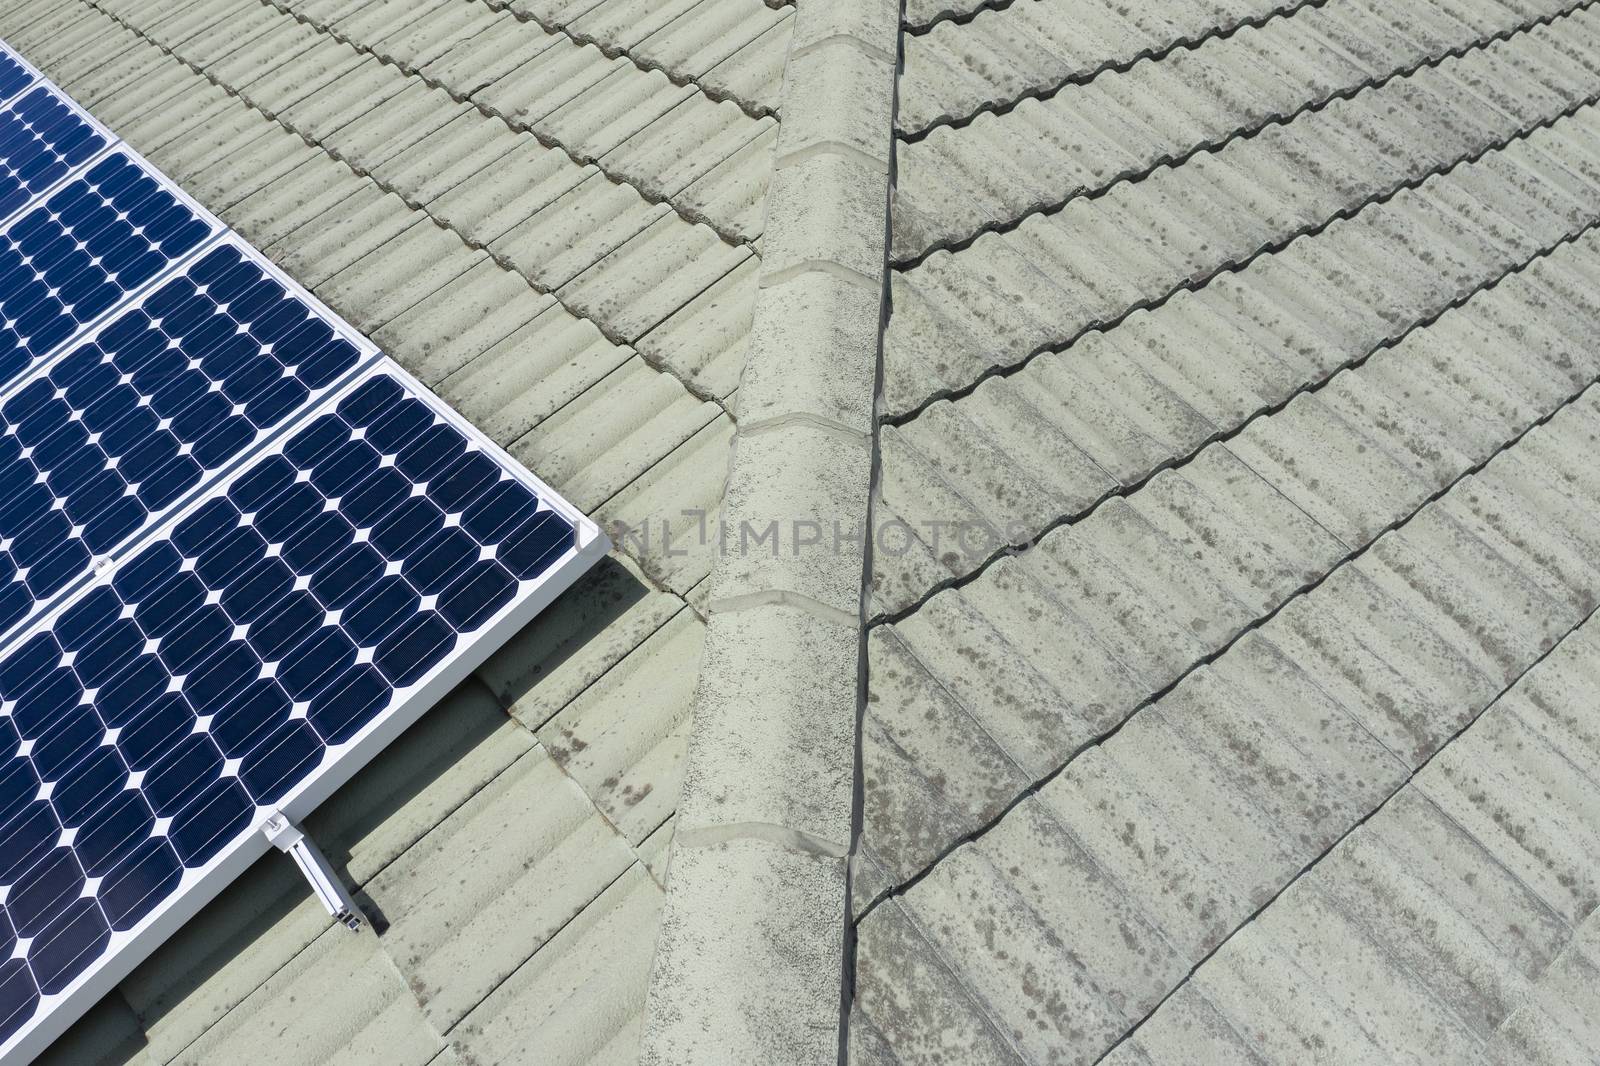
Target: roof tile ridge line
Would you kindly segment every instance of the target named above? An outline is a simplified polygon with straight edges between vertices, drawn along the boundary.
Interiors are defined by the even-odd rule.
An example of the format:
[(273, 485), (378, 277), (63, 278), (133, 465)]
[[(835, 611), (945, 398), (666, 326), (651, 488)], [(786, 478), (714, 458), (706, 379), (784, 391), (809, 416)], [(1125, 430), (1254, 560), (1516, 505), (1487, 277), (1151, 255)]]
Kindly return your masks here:
[(1129, 497), (1168, 469), (1180, 471), (1211, 444), (1228, 445), (1259, 420), (1281, 412), (1302, 395), (1314, 395), (1347, 371), (1357, 370), (1382, 351), (1396, 348), (1413, 334), (1428, 329), (1450, 312), (1460, 309), (1481, 294), (1492, 291), (1508, 278), (1518, 275), (1565, 248), (1576, 244), (1600, 227), (1600, 214), (1596, 218), (1509, 266), (1474, 289), (1453, 298), (1412, 323), (1396, 335), (1378, 342), (1364, 353), (1317, 378), (1302, 384), (1281, 400), (1256, 409), (1233, 428), (1208, 435), (1183, 454), (1170, 457), (1133, 481), (1112, 487), (1082, 507), (1045, 524), (1028, 542), (1013, 542), (999, 548), (966, 575), (941, 581), (909, 606), (869, 617), (869, 627), (898, 624), (916, 613), (938, 593), (968, 586), (1002, 558), (1024, 551), (1058, 529), (1085, 520), (1110, 499)]
[(927, 22), (913, 23), (906, 19), (902, 19), (902, 32), (909, 37), (921, 37), (946, 24), (958, 26), (970, 24), (986, 13), (1000, 11), (1012, 6), (1015, 0), (980, 0), (978, 5), (967, 11), (952, 11), (947, 7)]
[[(745, 101), (725, 90), (714, 90), (703, 85), (692, 75), (678, 73), (658, 61), (637, 57), (626, 47), (609, 44), (595, 35), (582, 33), (528, 11), (521, 10), (489, 0), (483, 0), (486, 7), (509, 15), (521, 22), (531, 22), (548, 34), (563, 36), (577, 45), (592, 45), (608, 58), (625, 58), (642, 71), (660, 71), (674, 86), (694, 88), (714, 101), (732, 103), (751, 118), (778, 118), (778, 110), (773, 107)], [(686, 11), (642, 40), (641, 44), (689, 15)], [(759, 35), (718, 63), (724, 62), (760, 39)], [(763, 4), (776, 12), (793, 4)]]
[(910, 409), (884, 417), (886, 425), (905, 426), (941, 400), (958, 400), (971, 394), (989, 379), (1011, 377), (1023, 371), (1038, 357), (1065, 352), (1090, 332), (1106, 332), (1117, 327), (1134, 314), (1157, 309), (1185, 292), (1199, 292), (1223, 275), (1240, 273), (1262, 258), (1280, 253), (1299, 240), (1315, 238), (1336, 224), (1357, 217), (1369, 209), (1385, 205), (1401, 195), (1477, 162), (1560, 122), (1575, 116), (1578, 112), (1600, 104), (1600, 89), (1587, 97), (1578, 99), (1561, 111), (1528, 124), (1505, 137), (1483, 144), (1462, 156), (1399, 181), (1358, 203), (1346, 204), (1321, 221), (1267, 241), (1251, 251), (1228, 260), (1201, 277), (1193, 278), (1149, 299), (1128, 306), (1107, 320), (1090, 322), (1060, 340), (1047, 342), (1007, 363), (991, 365), (966, 384), (936, 390)]
[[(575, 309), (559, 293), (560, 286), (549, 288), (539, 285), (520, 271), (508, 258), (457, 230), (431, 213), (426, 204), (417, 201), (365, 169), (357, 167), (338, 153), (309, 137), (279, 117), (271, 115), (243, 94), (222, 83), (206, 70), (187, 60), (99, 6), (100, 0), (80, 0), (85, 6), (116, 22), (143, 42), (156, 49), (285, 131), (296, 137), (309, 147), (343, 163), (359, 176), (386, 193), (392, 195), (435, 226), (451, 233), (469, 249), (482, 252), (500, 268), (519, 277), (533, 292), (551, 298), (557, 306), (576, 319), (591, 324), (608, 342), (628, 350), (642, 359), (650, 369), (675, 379), (694, 399), (715, 404), (724, 414), (728, 413), (724, 400), (667, 368), (644, 357), (630, 340), (611, 326)], [(377, 253), (376, 249), (358, 258), (357, 263)], [(354, 262), (339, 272), (350, 269)]]
[[(1345, 831), (1295, 873), (1267, 899), (1258, 906), (1226, 936), (1201, 957), (1173, 987), (1093, 1062), (1092, 1066), (1097, 1066), (1138, 1032), (1176, 992), (1186, 986), (1199, 970), (1242, 931), (1257, 920), (1291, 888), (1316, 868), (1329, 854), (1392, 802), (1405, 789), (1412, 787), (1431, 802), (1432, 798), (1416, 781), (1438, 756), (1475, 726), (1557, 651), (1600, 614), (1600, 604), (1588, 611), (1511, 679), (1478, 711), (1449, 735), (1378, 804), (1351, 824)], [(1481, 847), (1475, 835), (1468, 834)]]
[[(835, 547), (790, 555), (718, 552), (710, 575), (709, 625), (666, 892), (667, 899), (647, 996), (640, 1052), (646, 1066), (694, 1066), (712, 1053), (729, 1061), (768, 1061), (777, 1039), (789, 1054), (831, 1063), (844, 1055), (850, 853), (859, 830), (859, 726), (864, 694), (867, 527), (875, 468), (876, 413), (887, 286), (888, 216), (901, 0), (809, 0), (798, 6), (785, 73), (760, 281), (724, 500), (723, 527), (795, 514), (835, 525)], [(749, 743), (749, 705), (759, 704), (766, 748)], [(820, 73), (833, 80), (834, 93), (808, 90)], [(835, 63), (838, 47), (854, 50), (855, 62)]]
[[(613, 184), (628, 186), (648, 203), (666, 206), (690, 225), (705, 225), (730, 246), (752, 248), (754, 242), (725, 231), (701, 212), (694, 212), (676, 203), (669, 197), (657, 197), (632, 181), (615, 173), (596, 158), (588, 158), (559, 141), (528, 126), (517, 126), (507, 118), (475, 99), (476, 93), (465, 95), (405, 64), (377, 52), (372, 45), (359, 43), (328, 26), (284, 6), (284, 0), (257, 0), (264, 6), (269, 7), (385, 65), (393, 67), (407, 77), (415, 77), (423, 84), (442, 92), (457, 102), (469, 105), (485, 117), (499, 121), (514, 132), (526, 133), (545, 148), (561, 152), (576, 165), (593, 167)], [(190, 64), (193, 68), (210, 78), (203, 69)], [(130, 31), (144, 35), (129, 25)]]
[(1124, 72), (1145, 59), (1161, 61), (1180, 49), (1194, 49), (1214, 39), (1228, 38), (1247, 28), (1258, 28), (1275, 19), (1294, 15), (1304, 8), (1325, 6), (1330, 0), (1302, 0), (1294, 4), (1283, 3), (1272, 11), (1248, 17), (1228, 26), (1211, 28), (1159, 45), (1153, 45), (1126, 59), (1109, 61), (1091, 69), (1068, 75), (1048, 85), (1027, 89), (1008, 101), (983, 103), (974, 110), (961, 116), (941, 115), (918, 129), (896, 133), (902, 143), (914, 143), (924, 139), (936, 130), (944, 128), (958, 129), (969, 125), (985, 114), (1005, 114), (1029, 99), (1044, 99), (1071, 85), (1088, 83), (1103, 74)]
[(1593, 7), (1599, 0), (1571, 0), (1567, 8), (1526, 20), (1519, 25), (1478, 37), (1473, 41), (1423, 58), (1414, 64), (1309, 101), (1291, 110), (1263, 116), (1254, 125), (1236, 128), (1223, 139), (1199, 142), (1188, 148), (1170, 152), (1144, 166), (1135, 167), (1115, 175), (1091, 189), (1079, 190), (1061, 199), (1033, 206), (1008, 220), (988, 222), (964, 236), (941, 239), (919, 252), (890, 261), (896, 270), (913, 270), (938, 251), (963, 251), (986, 234), (1011, 232), (1035, 216), (1049, 217), (1060, 213), (1077, 201), (1099, 199), (1123, 183), (1142, 181), (1164, 167), (1178, 168), (1199, 155), (1220, 153), (1238, 140), (1252, 139), (1275, 125), (1287, 126), (1307, 114), (1318, 112), (1341, 100), (1347, 100), (1369, 90), (1381, 89), (1397, 79), (1408, 79), (1425, 68), (1437, 67), (1449, 59), (1461, 59), (1470, 52), (1479, 51)]
[(1366, 556), (1384, 537), (1404, 527), (1469, 479), (1474, 477), (1533, 433), (1582, 400), (1584, 396), (1600, 387), (1600, 376), (1595, 376), (1555, 406), (1493, 449), (1486, 457), (1470, 465), (1407, 512), (1376, 530), (1368, 542), (1335, 562), (1325, 572), (1291, 591), (1282, 601), (1261, 616), (1241, 627), (1223, 644), (1190, 664), (1175, 678), (1141, 700), (1121, 720), (1076, 747), (1061, 764), (1026, 787), (996, 815), (941, 849), (939, 853), (915, 874), (877, 894), (860, 909), (854, 919), (857, 924), (886, 900), (906, 894), (954, 851), (986, 834), (1023, 802), (1040, 792), (1069, 768), (1088, 750), (1105, 745), (1141, 712), (1159, 702), (1199, 670), (1217, 661), (1250, 635), (1261, 630), (1286, 609), (1326, 584), (1333, 576)]

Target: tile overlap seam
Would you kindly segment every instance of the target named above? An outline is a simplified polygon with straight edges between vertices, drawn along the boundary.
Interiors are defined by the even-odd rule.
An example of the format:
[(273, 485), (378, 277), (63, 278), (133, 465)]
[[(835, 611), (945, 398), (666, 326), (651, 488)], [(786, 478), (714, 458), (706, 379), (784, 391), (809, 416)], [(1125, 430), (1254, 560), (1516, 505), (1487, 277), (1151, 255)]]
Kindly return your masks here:
[(1108, 319), (1086, 323), (1063, 339), (1047, 342), (1009, 361), (989, 366), (964, 386), (940, 388), (907, 410), (884, 417), (885, 424), (899, 426), (913, 421), (933, 405), (944, 400), (957, 400), (972, 394), (987, 380), (1015, 376), (1040, 356), (1067, 351), (1087, 334), (1112, 330), (1137, 312), (1157, 309), (1184, 292), (1198, 292), (1223, 275), (1240, 273), (1260, 258), (1281, 252), (1297, 241), (1318, 236), (1340, 221), (1350, 219), (1371, 207), (1386, 204), (1404, 192), (1420, 188), (1429, 181), (1489, 156), (1575, 115), (1589, 107), (1600, 105), (1600, 91), (1596, 91), (1541, 119), (1526, 124), (1506, 136), (1483, 143), (1465, 155), (1417, 173), (1393, 184), (1359, 203), (1347, 205), (1318, 222), (1267, 241), (1246, 254), (1234, 256), (1203, 275), (1191, 278), (1164, 292), (1126, 306)]
[[(1214, 26), (1207, 30), (1141, 50), (1138, 54), (1063, 77), (1047, 85), (1032, 88), (1003, 103), (985, 103), (967, 113), (957, 116), (944, 114), (913, 130), (898, 130), (897, 136), (900, 143), (913, 143), (924, 139), (937, 129), (966, 127), (985, 114), (1005, 114), (1027, 99), (1045, 99), (1073, 84), (1087, 84), (1103, 74), (1126, 71), (1145, 59), (1161, 60), (1182, 48), (1193, 48), (1212, 40), (1225, 39), (1247, 28), (1258, 28), (1277, 18), (1290, 16), (1305, 8), (1321, 7), (1330, 0), (1305, 0), (1292, 5), (1284, 4), (1269, 12), (1248, 17), (1227, 26)], [(1029, 0), (1042, 3), (1046, 0)]]
[(1249, 125), (1237, 127), (1224, 138), (1199, 143), (1186, 150), (1171, 152), (1144, 165), (1110, 176), (1093, 188), (1081, 190), (1055, 201), (1036, 204), (1009, 218), (990, 222), (961, 237), (943, 238), (919, 252), (892, 259), (895, 270), (913, 270), (939, 251), (960, 252), (970, 247), (984, 235), (1006, 233), (1017, 229), (1036, 216), (1049, 217), (1060, 213), (1076, 201), (1100, 199), (1124, 183), (1139, 183), (1164, 167), (1178, 168), (1200, 155), (1220, 153), (1237, 141), (1249, 139), (1274, 126), (1287, 126), (1305, 115), (1318, 112), (1338, 101), (1351, 99), (1365, 91), (1381, 89), (1397, 79), (1406, 79), (1421, 71), (1547, 25), (1593, 7), (1598, 0), (1578, 0), (1562, 10), (1524, 20), (1517, 25), (1437, 53), (1406, 67), (1312, 99), (1293, 109), (1262, 116)]
[(1588, 393), (1600, 387), (1600, 376), (1583, 383), (1553, 408), (1527, 424), (1479, 460), (1466, 467), (1402, 515), (1376, 529), (1366, 542), (1335, 561), (1326, 571), (1293, 590), (1276, 605), (1237, 630), (1220, 645), (1194, 661), (1161, 687), (1142, 698), (1123, 718), (1079, 744), (1061, 763), (1020, 790), (998, 813), (945, 846), (915, 874), (878, 893), (858, 909), (851, 920), (857, 926), (884, 902), (907, 894), (956, 850), (981, 838), (1026, 801), (1035, 796), (1072, 766), (1086, 752), (1105, 745), (1145, 710), (1159, 702), (1199, 670), (1216, 662), (1251, 634), (1262, 629), (1291, 606), (1317, 590), (1348, 567), (1362, 559), (1388, 535), (1407, 525), (1501, 456), (1507, 454), (1530, 435), (1581, 401)]
[[(1458, 309), (1482, 293), (1491, 291), (1507, 280), (1596, 230), (1600, 225), (1599, 218), (1538, 249), (1471, 290), (1461, 294), (1407, 326), (1402, 332), (1377, 344), (1353, 360), (1341, 364), (1320, 377), (1306, 382), (1278, 401), (1255, 409), (1248, 417), (1230, 429), (1209, 434), (1188, 451), (1165, 460), (1132, 481), (1112, 487), (1082, 507), (1040, 527), (1029, 543), (1035, 543), (1058, 529), (1085, 520), (1108, 501), (1133, 495), (1163, 472), (1181, 469), (1210, 445), (1218, 443), (1225, 445), (1241, 436), (1257, 421), (1281, 412), (1302, 395), (1316, 394), (1347, 371), (1359, 369), (1380, 352), (1397, 347), (1415, 333), (1429, 328), (1450, 311)], [(1027, 547), (1027, 543), (1011, 542), (996, 549), (968, 573), (939, 582), (906, 607), (871, 616), (869, 626), (892, 625), (913, 616), (936, 595), (947, 590), (962, 588), (977, 580), (998, 561)]]

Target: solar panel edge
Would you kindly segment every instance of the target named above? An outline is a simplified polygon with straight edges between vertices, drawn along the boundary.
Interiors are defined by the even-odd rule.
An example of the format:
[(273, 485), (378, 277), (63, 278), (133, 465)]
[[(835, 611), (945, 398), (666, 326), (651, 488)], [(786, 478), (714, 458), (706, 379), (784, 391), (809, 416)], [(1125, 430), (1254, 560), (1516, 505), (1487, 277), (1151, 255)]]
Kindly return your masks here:
[(296, 822), (304, 818), (372, 760), (512, 636), (536, 617), (612, 548), (610, 540), (595, 522), (571, 505), (491, 439), (454, 412), (396, 362), (382, 353), (331, 391), (279, 437), (277, 449), (257, 451), (202, 493), (141, 534), (136, 544), (127, 546), (114, 567), (96, 574), (72, 595), (35, 617), (15, 644), (48, 631), (94, 587), (109, 584), (121, 569), (164, 540), (214, 498), (284, 451), (282, 446), (379, 377), (395, 378), (407, 396), (423, 403), (515, 479), (534, 488), (540, 502), (572, 524), (576, 539), (560, 558), (529, 583), (532, 590), (506, 604), (471, 634), (464, 647), (396, 694), (393, 706), (346, 740), (330, 747), (319, 769), (270, 806), (257, 809), (249, 826), (203, 866), (186, 869), (178, 886), (132, 929), (115, 933), (98, 960), (59, 992), (40, 997), (35, 1020), (0, 1045), (0, 1065), (23, 1066), (49, 1047), (65, 1030), (271, 847), (260, 828), (270, 811), (280, 811)]

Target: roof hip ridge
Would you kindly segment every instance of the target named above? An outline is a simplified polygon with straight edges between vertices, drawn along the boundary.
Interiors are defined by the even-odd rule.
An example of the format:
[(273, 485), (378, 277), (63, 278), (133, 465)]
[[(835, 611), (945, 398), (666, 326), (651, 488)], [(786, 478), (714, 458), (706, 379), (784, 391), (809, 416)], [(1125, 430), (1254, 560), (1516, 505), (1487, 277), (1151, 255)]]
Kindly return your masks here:
[(901, 0), (809, 0), (798, 7), (778, 111), (782, 116), (769, 194), (761, 271), (708, 602), (708, 628), (661, 924), (645, 1008), (640, 1060), (647, 1066), (699, 1066), (710, 1063), (836, 1064), (845, 1060), (851, 854), (860, 829), (859, 726), (865, 690), (865, 605), (877, 436)]

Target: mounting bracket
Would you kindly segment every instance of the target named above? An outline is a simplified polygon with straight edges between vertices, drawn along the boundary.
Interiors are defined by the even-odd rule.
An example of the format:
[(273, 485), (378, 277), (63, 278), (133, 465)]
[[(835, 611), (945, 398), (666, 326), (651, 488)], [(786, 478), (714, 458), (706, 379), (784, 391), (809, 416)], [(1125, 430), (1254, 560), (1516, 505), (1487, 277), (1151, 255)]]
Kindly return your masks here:
[(316, 895), (331, 915), (351, 930), (358, 931), (364, 922), (361, 913), (351, 896), (314, 843), (282, 811), (274, 811), (263, 824), (262, 831), (269, 841), (280, 850), (289, 854), (300, 868)]

